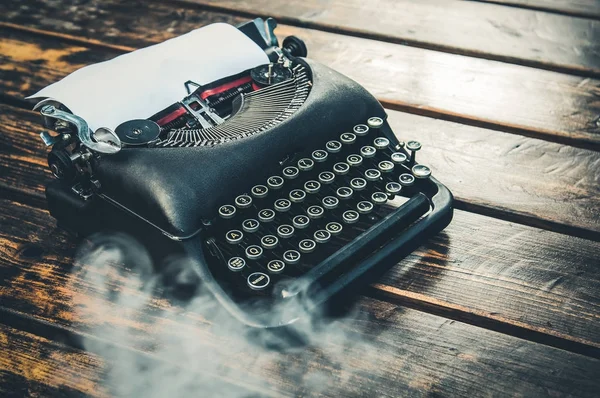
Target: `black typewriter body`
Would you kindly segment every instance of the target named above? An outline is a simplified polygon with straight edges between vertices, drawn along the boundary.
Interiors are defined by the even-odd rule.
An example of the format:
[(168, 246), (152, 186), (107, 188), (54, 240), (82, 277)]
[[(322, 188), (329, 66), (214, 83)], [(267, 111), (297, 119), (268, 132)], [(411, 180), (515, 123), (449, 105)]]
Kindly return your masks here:
[[(54, 146), (48, 160), (57, 179), (48, 184), (46, 192), (50, 212), (63, 228), (84, 235), (107, 229), (128, 232), (141, 240), (160, 257), (178, 251), (191, 259), (202, 282), (231, 313), (246, 324), (259, 327), (273, 327), (288, 324), (302, 314), (297, 305), (299, 301), (316, 307), (345, 293), (356, 294), (356, 288), (370, 282), (447, 225), (452, 217), (452, 194), (414, 159), (421, 145), (416, 141), (401, 142), (388, 125), (385, 112), (377, 100), (357, 83), (319, 63), (284, 51), (278, 53), (276, 62), (194, 91), (197, 101), (184, 101), (160, 112), (119, 135), (121, 148), (114, 153), (95, 153), (73, 137)], [(42, 110), (45, 126), (61, 127), (63, 136), (77, 137), (70, 122), (52, 117), (52, 112), (68, 112), (46, 106)], [(277, 72), (281, 78), (274, 83), (269, 80)], [(144, 140), (128, 134), (135, 130)]]

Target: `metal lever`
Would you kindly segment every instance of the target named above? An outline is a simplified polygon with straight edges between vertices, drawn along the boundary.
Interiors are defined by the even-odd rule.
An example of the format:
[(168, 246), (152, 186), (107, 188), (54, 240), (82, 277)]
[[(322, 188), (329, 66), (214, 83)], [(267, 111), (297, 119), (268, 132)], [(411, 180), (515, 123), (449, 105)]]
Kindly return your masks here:
[(60, 120), (73, 124), (77, 130), (78, 136), (82, 144), (94, 151), (106, 154), (114, 154), (120, 151), (121, 147), (121, 142), (118, 136), (113, 132), (106, 128), (102, 128), (102, 137), (107, 141), (99, 141), (97, 142), (93, 140), (90, 128), (85, 120), (75, 115), (58, 109), (52, 105), (44, 105), (41, 109), (42, 116)]

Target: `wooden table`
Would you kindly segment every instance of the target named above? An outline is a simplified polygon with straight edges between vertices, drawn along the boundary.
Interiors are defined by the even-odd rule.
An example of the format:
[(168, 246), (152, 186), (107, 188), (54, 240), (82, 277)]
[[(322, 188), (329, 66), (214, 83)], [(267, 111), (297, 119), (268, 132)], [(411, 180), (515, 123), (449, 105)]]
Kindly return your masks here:
[[(123, 1), (76, 0), (65, 5), (58, 1), (26, 0), (0, 3), (0, 83), (2, 91), (0, 110), (0, 396), (371, 396), (600, 396), (600, 153), (600, 0), (495, 0), (483, 1), (431, 0), (341, 0), (292, 2), (215, 0)], [(92, 306), (103, 293), (88, 278), (98, 271), (72, 267), (77, 242), (58, 228), (46, 209), (43, 189), (50, 176), (45, 160), (47, 151), (39, 139), (39, 117), (23, 97), (87, 64), (99, 62), (213, 22), (241, 23), (249, 18), (271, 15), (280, 22), (277, 32), (281, 38), (293, 34), (306, 40), (310, 56), (359, 81), (386, 106), (394, 131), (404, 139), (417, 138), (425, 145), (420, 157), (456, 195), (456, 209), (453, 224), (365, 290), (352, 314), (322, 326), (308, 336), (309, 344), (292, 350), (264, 349), (250, 331), (220, 326), (212, 303), (177, 306), (160, 299), (143, 297), (134, 285), (119, 286), (117, 301)], [(209, 59), (212, 43), (200, 43), (197, 50)]]

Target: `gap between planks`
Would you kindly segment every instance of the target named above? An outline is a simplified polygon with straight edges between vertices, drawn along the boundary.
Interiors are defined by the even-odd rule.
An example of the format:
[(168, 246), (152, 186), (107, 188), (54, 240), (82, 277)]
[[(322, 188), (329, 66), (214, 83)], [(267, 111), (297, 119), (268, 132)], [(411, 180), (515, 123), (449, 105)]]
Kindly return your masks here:
[(570, 8), (556, 4), (553, 5), (551, 1), (543, 0), (536, 2), (532, 2), (509, 0), (464, 0), (469, 1), (493, 4), (509, 7), (539, 11), (561, 15), (583, 18), (600, 20), (600, 2), (597, 2), (598, 6), (594, 11), (592, 8), (584, 10), (582, 9)]

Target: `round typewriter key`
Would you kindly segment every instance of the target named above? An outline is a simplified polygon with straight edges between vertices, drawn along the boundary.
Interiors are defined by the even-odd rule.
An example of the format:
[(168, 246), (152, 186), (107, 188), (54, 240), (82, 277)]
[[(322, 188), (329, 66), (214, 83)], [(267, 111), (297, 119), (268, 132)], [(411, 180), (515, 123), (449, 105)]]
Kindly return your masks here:
[(372, 181), (378, 181), (381, 176), (381, 172), (379, 170), (375, 169), (369, 169), (365, 171), (365, 176), (367, 180)]
[(374, 192), (371, 196), (371, 198), (372, 202), (379, 205), (384, 204), (387, 202), (388, 198), (387, 194), (383, 192)]
[(307, 215), (311, 218), (313, 219), (317, 219), (323, 216), (324, 212), (324, 210), (322, 207), (317, 205), (314, 205), (307, 208)]
[(321, 172), (318, 177), (319, 181), (324, 184), (329, 184), (334, 181), (336, 175), (331, 172), (327, 171), (324, 172)]
[(411, 186), (413, 185), (415, 181), (415, 177), (413, 175), (406, 173), (399, 175), (399, 181), (402, 186)]
[(243, 234), (241, 231), (237, 230), (231, 230), (227, 232), (225, 236), (228, 243), (235, 244), (240, 243), (243, 238)]
[(417, 164), (412, 167), (412, 171), (415, 177), (421, 179), (425, 179), (430, 177), (431, 175), (431, 169), (427, 166), (421, 164)]
[(315, 241), (319, 243), (326, 243), (330, 240), (331, 236), (330, 232), (326, 230), (317, 230), (314, 234), (313, 236)]
[(376, 129), (381, 127), (383, 124), (383, 119), (379, 117), (372, 117), (368, 119), (367, 123), (369, 127), (374, 128)]
[(363, 214), (367, 214), (371, 212), (373, 210), (374, 206), (371, 202), (367, 201), (362, 201), (357, 204), (357, 209), (359, 213)]
[(299, 262), (301, 256), (299, 252), (295, 250), (289, 250), (283, 253), (283, 260), (288, 264), (295, 264)]
[(294, 229), (291, 225), (283, 224), (277, 227), (277, 234), (282, 238), (287, 238), (291, 237), (294, 233)]
[(274, 274), (276, 274), (280, 273), (284, 270), (285, 266), (284, 262), (280, 260), (271, 260), (267, 265), (267, 267), (268, 271)]
[(262, 290), (266, 288), (270, 283), (270, 279), (268, 275), (261, 272), (256, 272), (248, 275), (247, 283), (250, 288), (254, 290)]
[(243, 269), (246, 264), (246, 262), (243, 258), (239, 257), (233, 257), (228, 260), (228, 268), (232, 271), (239, 271)]
[(334, 164), (333, 169), (334, 173), (338, 175), (344, 175), (348, 173), (350, 169), (349, 165), (346, 163), (341, 162)]
[(246, 208), (250, 207), (252, 203), (252, 199), (250, 196), (246, 195), (239, 195), (239, 196), (235, 198), (235, 203), (238, 208)]
[(339, 205), (339, 201), (336, 197), (332, 196), (326, 196), (328, 197), (324, 197), (322, 201), (323, 206), (327, 209), (335, 209)]
[(342, 229), (343, 229), (341, 224), (337, 222), (331, 222), (326, 225), (326, 230), (331, 233), (329, 234), (336, 235), (340, 233), (341, 233)]
[(316, 247), (316, 242), (310, 239), (304, 239), (299, 242), (299, 248), (301, 252), (306, 253), (310, 253), (314, 251)]
[(411, 151), (417, 151), (421, 149), (421, 143), (417, 141), (411, 140), (406, 143), (406, 148)]
[(390, 161), (385, 160), (380, 162), (379, 161), (378, 167), (381, 172), (386, 173), (393, 171), (394, 167), (394, 163)]
[(284, 179), (282, 177), (278, 176), (272, 176), (268, 178), (267, 183), (268, 186), (273, 189), (278, 189), (282, 187), (284, 183)]
[(408, 159), (408, 157), (403, 153), (399, 152), (395, 152), (391, 155), (391, 159), (393, 163), (397, 164), (401, 164), (405, 163)]
[(326, 148), (328, 152), (332, 153), (336, 153), (340, 151), (342, 147), (342, 145), (339, 141), (331, 140), (333, 141), (328, 141), (326, 144)]
[(293, 166), (288, 166), (283, 169), (283, 172), (284, 178), (290, 179), (294, 179), (298, 176), (299, 172), (298, 168), (297, 168)]
[(304, 183), (304, 190), (309, 193), (316, 193), (320, 191), (321, 185), (318, 181), (310, 180)]
[(400, 193), (402, 187), (399, 183), (395, 182), (390, 182), (388, 183), (387, 183), (385, 188), (387, 193), (391, 194), (392, 195), (396, 195)]
[(265, 222), (270, 222), (274, 220), (275, 216), (275, 212), (271, 209), (263, 209), (259, 211), (258, 216), (260, 221)]
[(365, 136), (369, 131), (369, 126), (368, 126), (364, 124), (359, 124), (354, 126), (353, 131), (356, 135), (361, 136)]
[(266, 235), (261, 238), (261, 246), (265, 248), (266, 249), (272, 249), (276, 247), (278, 243), (278, 239), (276, 236), (272, 235)]
[(307, 158), (303, 158), (298, 161), (298, 168), (303, 171), (307, 171), (311, 170), (314, 166), (314, 161), (311, 159)]
[(355, 167), (359, 166), (362, 164), (363, 160), (361, 156), (360, 155), (352, 154), (354, 155), (349, 155), (346, 160), (349, 165)]
[(299, 229), (303, 229), (309, 226), (310, 220), (307, 216), (302, 215), (298, 215), (293, 218), (293, 226)]
[(327, 159), (328, 155), (327, 151), (321, 150), (314, 150), (311, 155), (313, 159), (317, 162), (323, 162)]
[(420, 142), (412, 140), (413, 141), (409, 141), (406, 143), (406, 147), (410, 152), (410, 157), (409, 162), (414, 165), (416, 158), (416, 152), (420, 150), (421, 146)]
[(247, 219), (242, 222), (242, 227), (245, 232), (249, 232), (250, 233), (254, 232), (258, 230), (260, 225), (258, 221), (254, 219)]
[(383, 137), (376, 137), (373, 143), (376, 149), (382, 150), (387, 148), (388, 147), (390, 143), (388, 139)]
[(306, 197), (306, 192), (300, 189), (295, 189), (291, 191), (290, 190), (289, 196), (290, 200), (295, 203), (299, 203), (304, 201)]
[(263, 249), (260, 246), (256, 245), (251, 245), (246, 248), (245, 253), (247, 258), (253, 260), (257, 259), (261, 257), (263, 253)]
[(347, 199), (351, 198), (353, 194), (353, 190), (351, 188), (347, 187), (341, 187), (336, 190), (336, 195), (341, 199)]
[(268, 193), (268, 189), (266, 186), (262, 185), (255, 185), (251, 190), (251, 194), (256, 198), (261, 198), (266, 197)]
[(359, 218), (359, 213), (353, 210), (348, 210), (343, 213), (342, 218), (344, 222), (348, 224), (352, 224), (357, 222)]
[(276, 210), (279, 212), (285, 212), (289, 210), (291, 206), (291, 202), (287, 199), (279, 199), (274, 202), (275, 211)]
[(342, 133), (340, 136), (340, 140), (343, 144), (347, 144), (348, 145), (353, 144), (356, 140), (356, 135), (352, 133)]
[(363, 146), (360, 150), (360, 154), (365, 158), (370, 158), (376, 155), (376, 149), (372, 146)]
[(218, 209), (219, 215), (223, 218), (228, 219), (233, 218), (236, 212), (236, 208), (234, 206), (230, 205), (223, 205)]
[(350, 182), (351, 187), (355, 190), (358, 191), (365, 189), (367, 184), (366, 180), (362, 178), (353, 178)]

